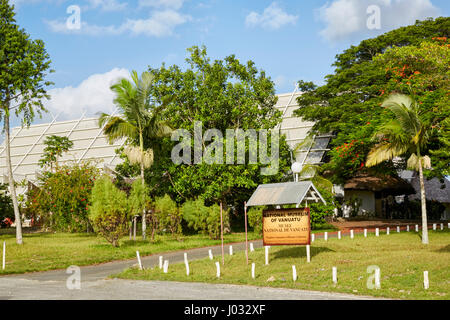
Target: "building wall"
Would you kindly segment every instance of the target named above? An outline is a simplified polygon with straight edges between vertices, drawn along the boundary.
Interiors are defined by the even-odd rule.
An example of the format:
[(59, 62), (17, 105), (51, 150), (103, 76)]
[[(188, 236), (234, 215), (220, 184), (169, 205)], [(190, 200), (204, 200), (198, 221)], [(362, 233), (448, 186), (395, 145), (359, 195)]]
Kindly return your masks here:
[(357, 190), (345, 190), (344, 200), (349, 200), (354, 196), (362, 200), (361, 206), (359, 212), (359, 214), (366, 214), (370, 213), (374, 214), (376, 211), (376, 206), (375, 193), (371, 191)]

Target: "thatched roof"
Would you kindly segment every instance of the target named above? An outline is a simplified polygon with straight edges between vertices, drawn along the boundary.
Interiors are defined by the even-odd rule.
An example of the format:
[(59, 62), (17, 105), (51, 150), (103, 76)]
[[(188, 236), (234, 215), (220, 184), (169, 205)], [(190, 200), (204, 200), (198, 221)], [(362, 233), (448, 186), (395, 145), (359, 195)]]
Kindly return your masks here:
[(378, 192), (382, 191), (393, 195), (414, 194), (415, 192), (413, 187), (406, 181), (398, 177), (389, 175), (383, 175), (375, 176), (367, 174), (361, 174), (347, 181), (344, 186), (344, 190), (365, 190), (369, 191)]
[[(434, 178), (430, 180), (425, 179), (424, 183), (425, 187), (426, 200), (432, 200), (437, 201), (443, 203), (450, 203), (450, 178), (446, 176), (442, 184), (438, 178)], [(409, 196), (409, 200), (420, 200), (420, 183), (419, 178), (416, 173), (411, 180), (411, 184), (417, 193)]]

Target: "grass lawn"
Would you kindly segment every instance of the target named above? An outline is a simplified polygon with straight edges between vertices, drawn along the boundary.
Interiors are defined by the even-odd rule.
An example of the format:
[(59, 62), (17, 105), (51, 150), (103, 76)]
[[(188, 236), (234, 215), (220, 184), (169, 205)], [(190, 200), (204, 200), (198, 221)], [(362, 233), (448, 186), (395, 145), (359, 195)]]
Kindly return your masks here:
[[(216, 278), (216, 270), (215, 261), (221, 261), (221, 256), (215, 257), (213, 261), (207, 259), (190, 262), (190, 276), (186, 275), (184, 263), (171, 265), (166, 275), (158, 267), (141, 271), (135, 268), (128, 269), (115, 277), (130, 279), (186, 281), (251, 285), (336, 292), (382, 297), (406, 299), (449, 299), (450, 287), (450, 232), (447, 228), (443, 231), (429, 231), (430, 244), (426, 246), (421, 244), (421, 240), (418, 234), (413, 232), (392, 233), (388, 235), (380, 232), (380, 237), (375, 237), (373, 233), (369, 233), (367, 238), (357, 234), (353, 240), (346, 236), (340, 240), (333, 238), (326, 241), (320, 238), (311, 244), (311, 263), (306, 263), (306, 250), (304, 246), (271, 246), (270, 251), (270, 264), (265, 266), (264, 249), (257, 249), (249, 254), (249, 266), (245, 260), (245, 253), (240, 252), (230, 256), (226, 254), (225, 265), (221, 265), (221, 279)], [(372, 265), (379, 266), (381, 273), (381, 289), (367, 289), (369, 275), (367, 268)], [(430, 289), (423, 290), (423, 271), (429, 271)], [(338, 267), (338, 285), (332, 283), (332, 266)], [(256, 279), (251, 278), (251, 262), (256, 264)], [(296, 266), (298, 278), (295, 283), (292, 278), (292, 265)], [(268, 281), (272, 276), (275, 281)]]
[[(154, 242), (142, 241), (140, 237), (136, 237), (136, 242), (130, 241), (128, 236), (121, 239), (120, 247), (114, 248), (101, 237), (94, 234), (44, 233), (25, 233), (23, 237), (24, 245), (17, 245), (15, 241), (15, 234), (11, 230), (0, 229), (0, 258), (1, 260), (3, 241), (6, 241), (6, 269), (2, 271), (0, 262), (0, 274), (23, 273), (27, 272), (66, 268), (71, 265), (81, 266), (101, 263), (116, 260), (122, 260), (136, 257), (136, 250), (143, 256), (163, 252), (173, 251), (221, 244), (221, 240), (212, 240), (203, 235), (182, 236), (183, 241), (178, 241), (169, 236), (158, 236)], [(225, 243), (245, 241), (245, 233), (232, 233), (224, 236)], [(261, 237), (253, 233), (249, 233), (248, 237), (253, 240)]]

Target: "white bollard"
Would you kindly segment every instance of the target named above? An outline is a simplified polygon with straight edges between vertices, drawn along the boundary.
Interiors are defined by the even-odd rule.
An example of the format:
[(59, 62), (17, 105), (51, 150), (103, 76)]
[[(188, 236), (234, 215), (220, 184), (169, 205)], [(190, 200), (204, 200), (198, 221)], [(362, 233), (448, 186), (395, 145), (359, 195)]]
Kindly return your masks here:
[(397, 233), (400, 233), (400, 228), (401, 227), (397, 226)]
[(376, 289), (380, 289), (381, 288), (380, 281), (380, 268), (376, 268), (378, 269), (375, 269), (375, 287)]
[(429, 289), (429, 282), (428, 275), (428, 271), (424, 271), (424, 289)]
[(328, 232), (324, 232), (324, 240), (327, 241), (328, 239)]
[(143, 269), (140, 256), (139, 251), (136, 251), (137, 258), (140, 270), (144, 270)]
[(255, 263), (252, 263), (251, 272), (252, 278), (255, 279)]
[(379, 237), (379, 228), (376, 228), (375, 233), (376, 237)]
[(297, 279), (297, 274), (295, 265), (292, 265), (293, 279), (294, 283)]
[(332, 267), (332, 280), (334, 284), (337, 284), (337, 267)]
[(189, 264), (187, 260), (185, 261), (186, 271), (186, 275), (189, 276), (190, 272)]
[(163, 267), (163, 256), (159, 256), (159, 269), (162, 269)]
[(214, 263), (216, 264), (216, 277), (219, 278), (220, 278), (220, 263), (218, 262)]
[(4, 240), (3, 244), (3, 248), (2, 263), (2, 269), (5, 270), (6, 264), (6, 243)]
[(265, 265), (269, 265), (269, 246), (265, 246)]
[(213, 256), (212, 251), (213, 250), (209, 249), (208, 252), (210, 260), (213, 260)]
[(443, 223), (440, 224), (440, 229), (443, 230)]
[(341, 237), (341, 231), (338, 231), (338, 238), (340, 241)]
[(315, 240), (315, 234), (311, 234), (311, 242), (314, 242)]
[(184, 253), (184, 262), (187, 263), (188, 263), (187, 254), (188, 253)]
[(409, 229), (409, 225), (407, 225), (406, 231), (409, 232), (410, 230)]
[(253, 252), (254, 250), (254, 248), (253, 243), (250, 243), (250, 252)]
[(450, 223), (448, 223), (448, 229), (450, 229)]
[(230, 256), (233, 255), (233, 248), (231, 244), (229, 247), (229, 252)]
[(417, 223), (415, 226), (415, 232), (419, 232), (419, 229)]
[(367, 229), (364, 229), (364, 237), (367, 237)]
[(354, 234), (353, 230), (350, 230), (350, 238), (353, 239), (354, 238)]
[(389, 235), (390, 233), (390, 229), (388, 226), (386, 230), (386, 235)]
[(433, 227), (433, 231), (436, 231), (436, 224), (434, 222)]
[(167, 260), (165, 260), (164, 263), (163, 268), (163, 272), (166, 273), (168, 272), (169, 261)]
[(308, 264), (311, 260), (310, 257), (310, 245), (306, 245), (306, 250), (307, 260)]

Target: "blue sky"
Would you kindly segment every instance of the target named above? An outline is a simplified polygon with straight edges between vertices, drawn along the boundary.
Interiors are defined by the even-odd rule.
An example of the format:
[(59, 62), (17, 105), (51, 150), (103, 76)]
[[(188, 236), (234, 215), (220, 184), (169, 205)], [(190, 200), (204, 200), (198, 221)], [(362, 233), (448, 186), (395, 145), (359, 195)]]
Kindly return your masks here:
[[(38, 38), (43, 40), (50, 55), (55, 72), (48, 77), (56, 84), (49, 89), (52, 99), (44, 104), (55, 114), (60, 114), (59, 119), (69, 119), (78, 118), (84, 110), (88, 116), (96, 112), (112, 110), (112, 95), (109, 91), (109, 85), (116, 79), (127, 75), (130, 70), (144, 71), (149, 66), (158, 67), (163, 63), (185, 66), (186, 48), (196, 45), (205, 45), (211, 59), (221, 59), (230, 54), (234, 54), (242, 61), (252, 60), (275, 81), (277, 93), (292, 92), (295, 82), (301, 79), (322, 84), (324, 76), (333, 72), (331, 65), (336, 54), (366, 38), (375, 36), (400, 26), (412, 24), (417, 19), (423, 19), (427, 17), (448, 16), (450, 5), (449, 0), (296, 0), (269, 1), (265, 0), (135, 0), (15, 0), (17, 21), (34, 39)], [(80, 9), (80, 29), (68, 29), (66, 21), (74, 12), (66, 12), (71, 5)], [(367, 20), (376, 16), (377, 12), (372, 10), (374, 5), (379, 9), (379, 21), (380, 25), (367, 26)], [(36, 123), (48, 120), (48, 116), (42, 120), (37, 119)]]

